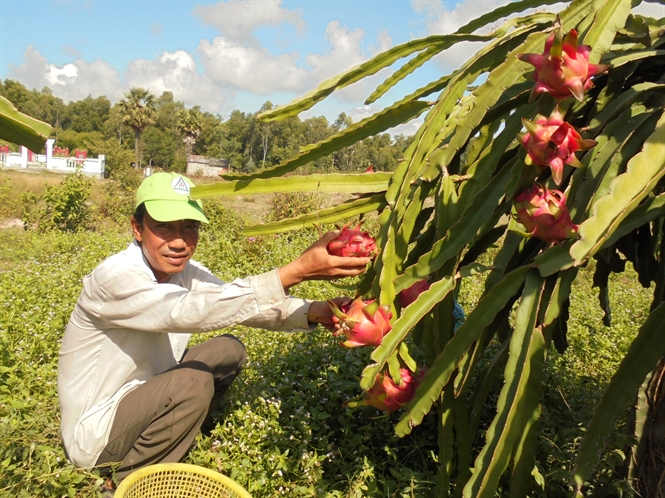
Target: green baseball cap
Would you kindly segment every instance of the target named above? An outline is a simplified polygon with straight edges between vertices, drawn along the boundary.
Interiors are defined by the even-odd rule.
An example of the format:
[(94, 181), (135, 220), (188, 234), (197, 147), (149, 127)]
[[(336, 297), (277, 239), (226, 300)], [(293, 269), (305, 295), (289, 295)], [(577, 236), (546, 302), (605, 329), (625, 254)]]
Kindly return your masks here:
[(195, 185), (185, 176), (175, 173), (158, 172), (150, 176), (143, 181), (136, 192), (136, 207), (145, 202), (146, 209), (150, 216), (157, 221), (166, 222), (187, 219), (197, 220), (206, 223), (210, 223), (203, 211), (203, 206), (200, 200), (189, 200), (190, 188)]

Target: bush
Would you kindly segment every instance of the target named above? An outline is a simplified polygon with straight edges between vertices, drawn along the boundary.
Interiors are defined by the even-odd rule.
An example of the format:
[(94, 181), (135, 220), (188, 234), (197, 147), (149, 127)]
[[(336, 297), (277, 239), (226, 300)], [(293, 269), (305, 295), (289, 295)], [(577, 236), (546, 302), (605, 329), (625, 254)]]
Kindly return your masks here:
[(52, 230), (69, 231), (77, 231), (85, 229), (90, 216), (90, 207), (86, 202), (89, 198), (93, 180), (83, 175), (80, 171), (65, 176), (60, 184), (48, 187), (42, 197), (30, 191), (24, 192), (21, 196), (23, 207), (22, 219), (26, 228), (43, 232)]
[(293, 193), (277, 193), (273, 194), (270, 205), (270, 209), (266, 221), (270, 222), (275, 221), (279, 221), (284, 219), (293, 218), (316, 211), (322, 206), (322, 198), (317, 193), (299, 192)]
[(10, 179), (6, 177), (0, 179), (0, 219), (12, 217), (15, 213), (15, 207), (12, 201), (12, 187)]

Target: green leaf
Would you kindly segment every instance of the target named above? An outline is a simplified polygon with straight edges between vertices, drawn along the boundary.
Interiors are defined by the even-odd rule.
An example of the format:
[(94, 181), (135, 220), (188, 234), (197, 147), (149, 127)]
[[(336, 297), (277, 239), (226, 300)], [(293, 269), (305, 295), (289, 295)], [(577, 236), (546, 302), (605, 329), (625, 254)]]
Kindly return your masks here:
[[(608, 193), (611, 185), (619, 173), (624, 172), (628, 160), (641, 150), (643, 144), (653, 131), (658, 118), (658, 113), (643, 112), (630, 119), (617, 119), (617, 124), (621, 129), (614, 132), (606, 146), (602, 148), (589, 166), (588, 179), (590, 172), (603, 171), (592, 195), (586, 206), (585, 213), (590, 212), (592, 204)], [(595, 186), (595, 182), (591, 179), (585, 183), (581, 190), (586, 193)], [(577, 205), (584, 200), (576, 193), (576, 201), (570, 213), (577, 211)], [(644, 109), (641, 105), (636, 105), (633, 111), (638, 113)], [(606, 133), (611, 133), (609, 125), (606, 129)], [(628, 135), (624, 134), (624, 129), (628, 129)], [(599, 143), (605, 138), (601, 135)]]
[(532, 71), (532, 66), (520, 62), (515, 54), (527, 52), (544, 43), (547, 34), (541, 32), (529, 35), (524, 42), (522, 38), (537, 29), (538, 25), (519, 27), (508, 36), (504, 45), (487, 47), (486, 51), (478, 52), (483, 55), (474, 59), (471, 67), (481, 67), (486, 64), (493, 62), (493, 58), (501, 56), (505, 57), (505, 61), (490, 72), (486, 82), (473, 92), (473, 105), (464, 120), (458, 122), (454, 135), (443, 151), (437, 162), (439, 166), (447, 166), (458, 151), (466, 142), (475, 128), (479, 125), (490, 108), (496, 103), (506, 90), (518, 81), (526, 73)]
[(604, 126), (618, 117), (620, 113), (631, 107), (636, 101), (644, 101), (648, 96), (651, 91), (661, 91), (665, 90), (665, 85), (647, 82), (635, 85), (629, 88), (617, 95), (613, 95), (607, 104), (603, 106), (599, 113), (593, 117), (589, 123), (589, 132), (591, 136), (597, 135)]
[(375, 376), (383, 367), (387, 359), (404, 339), (410, 330), (427, 314), (449, 293), (455, 288), (455, 278), (447, 277), (433, 283), (428, 290), (420, 294), (412, 304), (402, 310), (402, 315), (394, 322), (392, 330), (384, 337), (381, 344), (372, 352), (371, 359), (377, 362), (364, 370), (360, 384), (363, 389), (368, 390), (371, 386)]
[(40, 153), (44, 147), (45, 143), (51, 132), (51, 126), (43, 122), (33, 118), (18, 111), (9, 100), (4, 97), (0, 96), (0, 138), (16, 144), (22, 145), (36, 153)]
[(342, 148), (401, 124), (417, 117), (425, 110), (430, 107), (432, 103), (415, 100), (410, 100), (399, 102), (359, 122), (355, 123), (329, 138), (314, 145), (307, 147), (301, 154), (286, 160), (274, 167), (265, 169), (250, 175), (227, 174), (222, 176), (225, 180), (251, 180), (257, 178), (268, 178), (283, 175), (293, 171), (301, 166), (325, 156)]
[(546, 327), (552, 324), (560, 315), (570, 295), (572, 283), (577, 275), (578, 269), (575, 268), (561, 272), (557, 279), (555, 286), (546, 306), (544, 318), (541, 326)]
[[(459, 41), (459, 39), (453, 39), (452, 41), (444, 40), (434, 44), (403, 65), (399, 70), (394, 73), (372, 93), (364, 104), (369, 104), (374, 102), (382, 96), (391, 88), (427, 61), (436, 55)], [(553, 21), (554, 18), (552, 14), (544, 13), (538, 13), (520, 18), (515, 18), (506, 20), (500, 29), (493, 30), (484, 40), (476, 39), (472, 41), (486, 41), (503, 37), (508, 33), (516, 26), (532, 25), (541, 21)], [(459, 30), (454, 36), (462, 34)], [(448, 78), (452, 79), (453, 75)], [(492, 51), (492, 47), (488, 50)], [(455, 72), (463, 72), (463, 70)]]
[(537, 429), (541, 413), (541, 408), (537, 398), (534, 408), (528, 407), (524, 410), (531, 415), (524, 423), (521, 434), (515, 445), (514, 453), (512, 457), (514, 464), (511, 474), (510, 485), (510, 498), (521, 498), (529, 496), (532, 486), (532, 476), (535, 469), (535, 454), (538, 444), (538, 440), (540, 436)]
[(599, 459), (604, 446), (604, 440), (615, 427), (616, 421), (633, 399), (637, 390), (644, 380), (647, 374), (653, 369), (660, 358), (665, 355), (665, 342), (662, 337), (662, 325), (665, 320), (665, 304), (662, 304), (650, 313), (646, 321), (642, 326), (611, 380), (595, 410), (593, 417), (582, 440), (576, 459), (576, 464), (573, 474), (573, 478), (578, 494), (585, 481), (589, 478)]
[(658, 50), (649, 49), (649, 50), (636, 51), (625, 55), (611, 57), (615, 54), (609, 54), (601, 60), (602, 63), (611, 64), (614, 68), (622, 66), (627, 63), (652, 57), (656, 58), (665, 56), (665, 50), (662, 49)]
[[(466, 321), (462, 324), (455, 335), (448, 343), (427, 372), (414, 397), (407, 407), (407, 413), (403, 416), (395, 427), (396, 434), (401, 437), (410, 433), (413, 427), (420, 424), (440, 394), (460, 360), (482, 332), (493, 320), (496, 315), (521, 287), (530, 268), (521, 267), (509, 273), (489, 291), (486, 295), (481, 298), (476, 307), (467, 317)], [(420, 299), (420, 295), (418, 300), (406, 310), (416, 305)]]
[(314, 227), (322, 224), (333, 223), (345, 219), (351, 218), (358, 215), (383, 209), (385, 205), (383, 194), (379, 193), (369, 197), (365, 197), (339, 204), (335, 206), (302, 216), (298, 217), (265, 224), (244, 226), (244, 235), (249, 236), (272, 234), (310, 227)]
[(545, 251), (534, 258), (535, 263), (542, 277), (546, 277), (558, 272), (565, 270), (575, 265), (575, 261), (570, 254), (570, 249), (574, 241), (571, 240), (552, 246)]
[(462, 41), (486, 41), (489, 37), (480, 35), (460, 34), (451, 34), (449, 35), (436, 35), (411, 41), (397, 46), (376, 56), (368, 61), (356, 66), (349, 70), (323, 82), (314, 90), (302, 97), (295, 99), (289, 103), (259, 114), (258, 118), (264, 121), (275, 121), (298, 115), (305, 110), (309, 109), (332, 93), (375, 73), (386, 67), (392, 65), (395, 61), (419, 51), (424, 50), (438, 43), (448, 43), (449, 46)]
[(534, 272), (527, 276), (526, 283), (517, 312), (515, 328), (510, 341), (510, 351), (504, 374), (505, 382), (500, 394), (497, 406), (497, 413), (485, 436), (486, 443), (476, 459), (472, 476), (464, 488), (463, 497), (468, 498), (494, 498), (500, 478), (508, 465), (515, 443), (521, 438), (523, 430), (527, 422), (532, 423), (537, 417), (546, 346), (541, 330), (535, 326), (544, 281)]
[(639, 387), (636, 398), (635, 411), (635, 425), (634, 432), (636, 443), (631, 450), (632, 456), (630, 460), (628, 477), (630, 482), (634, 482), (639, 476), (639, 463), (644, 457), (644, 451), (648, 442), (648, 437), (650, 426), (650, 406), (648, 390), (655, 371), (651, 371), (647, 375), (644, 381)]
[(594, 21), (590, 29), (585, 35), (583, 40), (583, 44), (591, 46), (592, 50), (588, 60), (592, 63), (597, 63), (601, 55), (608, 51), (614, 39), (617, 32), (625, 26), (627, 18), (632, 8), (632, 0), (605, 0), (604, 5), (595, 11)]
[(593, 205), (592, 216), (582, 223), (579, 228), (579, 233), (581, 237), (571, 248), (571, 254), (578, 265), (596, 252), (613, 233), (622, 221), (653, 188), (665, 173), (665, 144), (662, 138), (665, 134), (665, 113), (660, 118), (652, 135), (645, 141), (642, 151), (633, 157), (628, 164), (627, 171), (613, 180), (608, 194), (601, 198)]
[[(387, 79), (365, 100), (364, 105), (368, 105), (373, 103), (383, 96), (387, 91), (419, 67), (436, 55), (450, 46), (452, 43), (436, 43), (420, 53), (405, 64), (400, 69), (394, 73)], [(447, 75), (446, 80), (451, 78)]]
[(374, 173), (354, 174), (316, 174), (304, 176), (297, 176), (231, 181), (193, 187), (190, 193), (190, 199), (204, 199), (232, 195), (266, 194), (279, 192), (283, 193), (290, 192), (317, 192), (340, 193), (369, 193), (385, 191), (392, 176), (390, 172), (378, 172)]
[(609, 247), (616, 243), (620, 238), (638, 228), (658, 218), (665, 217), (665, 194), (661, 194), (649, 199), (642, 203), (625, 218), (611, 236), (604, 243), (603, 247)]
[(522, 12), (531, 8), (540, 8), (544, 5), (548, 5), (557, 3), (561, 0), (522, 0), (520, 1), (513, 1), (490, 12), (482, 15), (476, 18), (465, 25), (458, 29), (457, 33), (470, 33), (486, 25), (494, 23), (503, 18), (509, 16), (518, 12)]
[(417, 373), (418, 371), (418, 366), (415, 360), (411, 356), (407, 344), (403, 341), (399, 346), (399, 355), (407, 366), (412, 372)]
[(436, 242), (430, 251), (421, 257), (416, 264), (409, 267), (395, 281), (396, 292), (403, 290), (419, 280), (424, 278), (438, 269), (449, 259), (458, 254), (462, 249), (476, 234), (478, 230), (485, 222), (492, 213), (505, 193), (505, 190), (515, 171), (521, 171), (522, 165), (516, 160), (502, 168), (500, 172), (483, 188), (477, 194), (474, 201), (462, 214), (457, 222), (448, 231), (444, 237)]

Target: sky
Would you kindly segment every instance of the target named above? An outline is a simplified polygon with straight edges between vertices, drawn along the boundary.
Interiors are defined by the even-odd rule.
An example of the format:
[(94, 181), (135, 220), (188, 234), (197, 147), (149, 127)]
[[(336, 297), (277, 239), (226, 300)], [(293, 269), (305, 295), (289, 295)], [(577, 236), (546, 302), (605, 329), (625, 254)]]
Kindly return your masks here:
[[(156, 0), (0, 0), (0, 79), (15, 79), (30, 89), (40, 90), (46, 86), (66, 102), (105, 95), (115, 104), (131, 87), (145, 87), (158, 96), (164, 91), (172, 91), (175, 99), (227, 118), (233, 109), (255, 113), (267, 100), (276, 105), (287, 103), (315, 88), (319, 83), (368, 59), (380, 52), (401, 43), (433, 34), (451, 33), (467, 22), (511, 0), (247, 0), (210, 1)], [(357, 121), (379, 110), (409, 92), (455, 69), (479, 48), (479, 44), (463, 43), (441, 54), (372, 106), (363, 106), (364, 100), (389, 73), (387, 69), (365, 82), (360, 82), (331, 96), (300, 117), (324, 115), (332, 122), (342, 111)], [(656, 17), (665, 16), (665, 5), (650, 3), (641, 8), (643, 13)], [(419, 124), (415, 122), (399, 131), (409, 134)]]

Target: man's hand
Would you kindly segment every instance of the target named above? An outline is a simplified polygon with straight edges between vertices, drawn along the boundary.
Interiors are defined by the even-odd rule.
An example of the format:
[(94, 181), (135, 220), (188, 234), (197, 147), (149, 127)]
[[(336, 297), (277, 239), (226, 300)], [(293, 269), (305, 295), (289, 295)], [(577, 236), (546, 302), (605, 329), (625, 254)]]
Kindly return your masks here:
[(333, 231), (325, 234), (316, 242), (302, 253), (296, 260), (279, 269), (279, 273), (283, 286), (286, 291), (291, 287), (306, 280), (330, 280), (350, 276), (356, 276), (364, 272), (367, 265), (371, 260), (365, 257), (342, 257), (330, 255), (327, 250), (327, 245), (339, 235), (340, 231)]
[[(307, 314), (310, 324), (320, 324), (332, 332), (337, 332), (339, 329), (339, 322), (336, 323), (332, 320), (334, 316), (330, 304), (326, 301), (314, 301), (310, 306)], [(352, 301), (349, 297), (339, 297), (337, 298), (331, 299), (335, 304), (339, 308)]]

